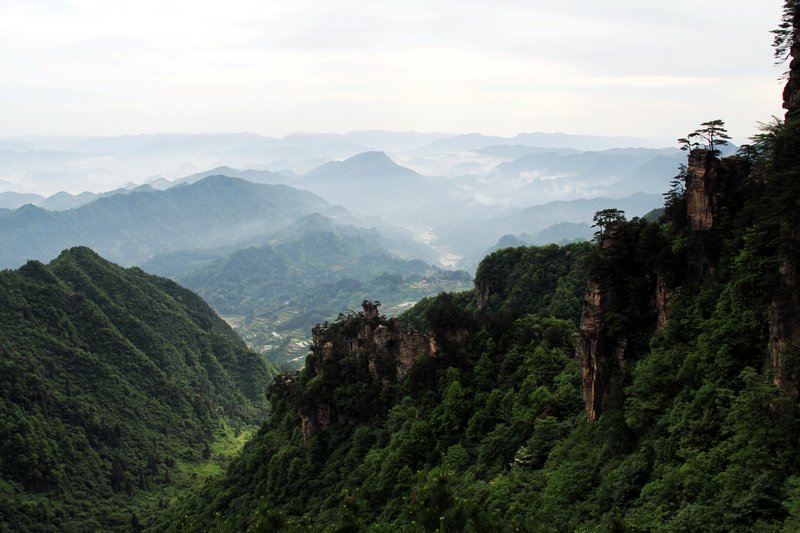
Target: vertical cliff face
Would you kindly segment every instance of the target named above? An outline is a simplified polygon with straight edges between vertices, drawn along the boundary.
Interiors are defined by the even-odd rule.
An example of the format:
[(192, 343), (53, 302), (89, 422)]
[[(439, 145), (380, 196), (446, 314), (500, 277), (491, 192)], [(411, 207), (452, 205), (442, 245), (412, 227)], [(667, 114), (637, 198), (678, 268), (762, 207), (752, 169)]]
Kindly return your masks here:
[[(624, 222), (604, 231), (597, 252), (597, 262), (589, 277), (581, 320), (580, 339), (584, 401), (588, 419), (597, 420), (609, 395), (623, 386), (627, 379), (626, 368), (632, 360), (648, 349), (648, 340), (653, 333), (663, 333), (669, 323), (671, 306), (678, 288), (684, 286), (699, 288), (714, 280), (719, 260), (721, 243), (717, 230), (724, 222), (724, 217), (741, 209), (743, 192), (749, 181), (750, 163), (741, 157), (720, 158), (709, 150), (694, 150), (690, 153), (685, 176), (685, 191), (680, 208), (670, 214), (676, 219), (668, 221), (678, 234), (671, 241), (660, 235), (660, 231), (648, 231), (641, 221)], [(661, 247), (673, 248), (670, 268), (660, 261)]]
[(686, 213), (690, 228), (694, 231), (706, 231), (712, 228), (721, 198), (722, 189), (719, 177), (720, 160), (707, 150), (693, 150), (688, 156), (688, 167), (685, 185)]
[[(779, 269), (778, 273), (779, 283), (770, 308), (770, 349), (775, 385), (788, 394), (796, 398), (800, 397), (800, 310), (800, 299), (798, 279), (798, 265), (800, 261), (800, 237), (796, 227), (785, 223), (779, 228), (780, 240), (778, 255)], [(785, 139), (778, 144), (774, 159), (777, 167), (768, 178), (772, 185), (784, 190), (792, 191), (791, 186), (780, 181), (796, 180), (800, 159), (797, 153), (797, 134), (800, 122), (800, 59), (800, 15), (796, 11), (792, 21), (792, 30), (790, 46), (790, 65), (787, 81), (783, 93), (783, 107), (786, 111), (784, 137), (794, 136), (794, 141)]]
[(674, 282), (670, 279), (666, 273), (659, 272), (656, 279), (655, 302), (657, 316), (656, 327), (658, 333), (663, 333), (670, 319), (671, 313), (671, 308), (675, 295), (675, 289)]
[[(374, 391), (392, 384), (403, 382), (414, 364), (423, 356), (434, 356), (437, 352), (437, 338), (414, 331), (405, 331), (396, 318), (388, 319), (380, 316), (377, 305), (365, 300), (362, 312), (344, 322), (325, 328), (318, 326), (314, 328), (310, 370), (318, 385), (307, 396), (300, 413), (302, 432), (306, 441), (317, 431), (326, 431), (335, 424), (354, 424), (360, 414), (353, 406), (338, 402), (334, 396), (327, 394), (341, 385), (361, 380)], [(466, 341), (467, 332), (456, 327), (441, 333), (440, 343), (445, 343), (449, 346), (459, 346)]]
[(718, 260), (718, 251), (709, 236), (711, 231), (717, 226), (722, 208), (734, 211), (738, 208), (738, 193), (749, 178), (751, 164), (746, 159), (734, 156), (722, 158), (707, 150), (700, 149), (690, 152), (685, 182), (685, 198), (686, 210), (685, 214), (688, 230), (688, 241), (689, 247), (687, 251), (688, 282), (693, 285), (702, 285), (713, 276)]
[[(612, 280), (599, 277), (592, 277), (588, 280), (581, 319), (579, 348), (582, 365), (582, 382), (583, 396), (587, 417), (591, 421), (597, 420), (602, 412), (602, 405), (614, 376), (624, 371), (628, 344), (628, 337), (616, 328), (613, 322), (613, 311), (619, 297), (618, 291)], [(612, 229), (601, 238), (600, 249), (608, 253), (614, 248), (617, 237), (616, 232)], [(616, 269), (621, 266), (613, 260), (610, 269)]]
[(599, 417), (605, 388), (604, 373), (601, 368), (602, 355), (605, 351), (606, 344), (602, 324), (603, 309), (608, 295), (604, 298), (603, 291), (596, 280), (590, 280), (587, 287), (580, 329), (580, 352), (582, 363), (582, 385), (584, 402), (588, 420), (594, 421)]

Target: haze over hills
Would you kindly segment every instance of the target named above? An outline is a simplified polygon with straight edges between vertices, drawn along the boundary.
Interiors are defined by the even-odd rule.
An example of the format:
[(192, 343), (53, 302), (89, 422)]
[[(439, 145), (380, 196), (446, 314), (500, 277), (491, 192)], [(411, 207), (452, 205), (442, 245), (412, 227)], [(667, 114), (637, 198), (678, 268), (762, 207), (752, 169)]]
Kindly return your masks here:
[[(277, 6), (240, 2), (129, 3), (121, 10), (93, 0), (0, 3), (5, 48), (2, 132), (207, 131), (113, 136), (25, 136), (0, 138), (0, 532), (532, 533), (541, 531), (800, 532), (800, 31), (800, 0), (783, 0), (780, 17), (742, 2), (300, 2)], [(535, 129), (638, 134), (669, 132), (669, 139), (539, 132)], [(788, 66), (781, 100), (764, 101), (775, 85), (775, 63)], [(339, 130), (375, 127), (432, 129), (428, 132)], [(772, 42), (773, 58), (755, 65)]]
[[(221, 174), (257, 183), (284, 184), (316, 193), (331, 204), (343, 205), (351, 214), (339, 213), (350, 224), (377, 228), (385, 235), (402, 228), (418, 241), (418, 257), (445, 265), (473, 268), (479, 252), (492, 246), (504, 233), (535, 234), (546, 227), (525, 217), (513, 219), (526, 208), (551, 202), (604, 197), (619, 198), (641, 193), (660, 193), (666, 190), (670, 179), (676, 175), (681, 153), (676, 149), (619, 148), (600, 151), (526, 146), (519, 143), (544, 138), (558, 144), (573, 139), (575, 147), (587, 144), (583, 137), (526, 135), (509, 138), (475, 135), (447, 137), (436, 134), (395, 134), (388, 132), (365, 132), (357, 135), (297, 134), (278, 141), (253, 135), (198, 136), (196, 146), (224, 158), (231, 147), (275, 146), (285, 142), (317, 150), (352, 137), (363, 141), (373, 136), (384, 145), (403, 148), (422, 141), (429, 156), (407, 159), (407, 165), (428, 171), (421, 173), (399, 163), (413, 151), (393, 157), (382, 151), (362, 152), (344, 159), (329, 161), (299, 173), (284, 168), (279, 171), (223, 165), (170, 180), (159, 178), (146, 185), (77, 195), (62, 192), (44, 199), (19, 193), (3, 193), (4, 206), (15, 207), (27, 201), (49, 210), (66, 210), (86, 204), (85, 210), (54, 217), (27, 207), (24, 213), (6, 217), (7, 239), (29, 243), (31, 256), (47, 260), (68, 245), (85, 244), (95, 246), (112, 259), (128, 264), (170, 251), (230, 246), (236, 247), (242, 236), (233, 230), (225, 244), (206, 221), (207, 238), (202, 240), (186, 238), (182, 212), (160, 202), (164, 195), (153, 190), (194, 183), (206, 177)], [(127, 156), (142, 161), (155, 154), (172, 154), (190, 158), (193, 136), (168, 135), (94, 139), (72, 142), (59, 139), (50, 143), (76, 150), (127, 150)], [(126, 218), (124, 222), (106, 218), (95, 230), (90, 227), (101, 209), (89, 203), (100, 198), (132, 193), (151, 192), (156, 203), (148, 210), (140, 204), (136, 216), (126, 216), (128, 201), (112, 200), (122, 208), (115, 216)], [(152, 242), (139, 251), (138, 236), (150, 223), (130, 231), (125, 227), (147, 211), (163, 221)], [(591, 213), (580, 209), (580, 217), (550, 219), (549, 225), (561, 222), (590, 223)], [(242, 218), (235, 201), (220, 210), (231, 209), (230, 220)], [(28, 256), (7, 254), (7, 265), (20, 264)], [(111, 239), (96, 235), (115, 227), (116, 250)], [(637, 209), (634, 214), (641, 214), (659, 205), (652, 202)], [(230, 225), (219, 212), (218, 219), (227, 232)], [(477, 232), (470, 229), (478, 220), (486, 222)], [(168, 246), (156, 243), (170, 239), (176, 242)], [(55, 229), (46, 231), (48, 216)], [(35, 238), (24, 231), (42, 231)], [(611, 141), (597, 138), (596, 145)], [(28, 230), (15, 227), (24, 222)], [(470, 148), (461, 152), (441, 151)], [(269, 227), (255, 231), (270, 233)]]
[(220, 313), (229, 317), (251, 346), (260, 351), (277, 366), (293, 369), (300, 367), (310, 338), (308, 333), (314, 325), (334, 318), (341, 312), (357, 308), (363, 300), (379, 295), (387, 313), (398, 312), (417, 300), (444, 290), (457, 290), (468, 286), (472, 278), (465, 272), (449, 272), (415, 259), (402, 259), (392, 252), (399, 244), (382, 236), (376, 230), (340, 225), (316, 213), (302, 218), (285, 228), (268, 244), (234, 250), (175, 252), (154, 258), (142, 265), (147, 271), (169, 276), (197, 292)]
[[(85, 191), (101, 192), (121, 187), (129, 182), (142, 183), (162, 177), (172, 180), (219, 166), (276, 171), (288, 169), (301, 175), (330, 160), (340, 160), (368, 151), (383, 151), (402, 163), (413, 157), (414, 149), (433, 155), (454, 150), (463, 151), (487, 147), (491, 144), (537, 146), (596, 150), (608, 147), (656, 147), (673, 145), (673, 140), (625, 139), (597, 137), (577, 136), (561, 134), (522, 134), (512, 138), (410, 132), (365, 131), (342, 134), (292, 134), (280, 139), (254, 134), (176, 134), (130, 135), (115, 137), (60, 137), (30, 136), (14, 138), (0, 138), (0, 192), (9, 190), (47, 195), (63, 190), (75, 194)], [(463, 138), (474, 140), (464, 145)]]
[(281, 185), (254, 184), (237, 178), (212, 176), (193, 184), (177, 186), (164, 191), (135, 192), (105, 197), (77, 209), (60, 212), (53, 212), (27, 205), (0, 219), (0, 266), (16, 266), (28, 259), (50, 259), (68, 246), (87, 245), (115, 261), (128, 265), (143, 261), (156, 254), (181, 249), (208, 248), (261, 239), (293, 221), (298, 217), (315, 212), (326, 212), (330, 205), (314, 194)]

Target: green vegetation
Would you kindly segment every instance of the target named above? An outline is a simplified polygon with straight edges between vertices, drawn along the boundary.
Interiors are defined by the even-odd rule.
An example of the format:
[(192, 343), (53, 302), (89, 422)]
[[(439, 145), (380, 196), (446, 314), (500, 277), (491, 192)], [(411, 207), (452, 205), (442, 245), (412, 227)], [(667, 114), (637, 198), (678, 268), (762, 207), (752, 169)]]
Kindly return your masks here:
[(717, 154), (719, 153), (718, 147), (727, 145), (731, 138), (728, 134), (724, 126), (724, 121), (718, 119), (701, 123), (701, 127), (691, 133), (685, 138), (678, 139), (682, 151), (688, 151), (700, 148), (706, 149), (710, 152)]
[[(794, 531), (800, 529), (800, 366), (798, 362), (800, 286), (800, 209), (800, 128), (794, 100), (788, 98), (789, 121), (770, 124), (741, 156), (718, 158), (720, 131), (708, 132), (707, 149), (690, 149), (689, 161), (672, 184), (662, 216), (628, 220), (615, 209), (597, 213), (597, 243), (556, 247), (503, 249), (487, 257), (477, 270), (474, 291), (426, 298), (399, 319), (410, 339), (414, 328), (433, 337), (436, 349), (418, 357), (401, 380), (398, 363), (370, 345), (369, 334), (391, 339), (397, 325), (365, 306), (365, 314), (345, 316), (320, 332), (317, 347), (300, 372), (280, 377), (269, 392), (275, 411), (221, 479), (212, 480), (177, 513), (163, 519), (175, 529), (238, 531)], [(580, 329), (576, 321), (575, 300), (589, 281)], [(796, 27), (796, 1), (787, 1), (785, 18)]]
[[(689, 159), (667, 194), (662, 216), (627, 220), (621, 210), (598, 211), (596, 242), (559, 246), (507, 248), (487, 256), (477, 270), (474, 290), (426, 297), (398, 319), (381, 316), (378, 302), (363, 301), (364, 313), (344, 313), (314, 333), (316, 346), (299, 372), (278, 376), (266, 392), (273, 412), (219, 477), (227, 460), (249, 436), (245, 426), (262, 416), (267, 373), (263, 359), (246, 349), (198, 297), (168, 281), (110, 265), (85, 248), (68, 251), (48, 266), (33, 261), (14, 272), (0, 272), (0, 447), (0, 529), (39, 530), (142, 529), (178, 531), (469, 531), (797, 531), (800, 527), (800, 217), (800, 129), (794, 92), (787, 90), (788, 121), (769, 124), (742, 155), (720, 158), (716, 150), (725, 131), (706, 131), (707, 149), (689, 145)], [(320, 234), (306, 249), (250, 251), (206, 273), (235, 272), (230, 288), (238, 302), (245, 298), (244, 286), (255, 281), (252, 264), (276, 267), (289, 279), (295, 274), (292, 254), (322, 271), (353, 256), (356, 250)], [(786, 0), (782, 39), (797, 35), (797, 1)], [(285, 310), (274, 319), (290, 323), (296, 318)], [(177, 491), (194, 480), (198, 488), (190, 494)], [(702, 126), (721, 129), (720, 120)]]
[(0, 267), (17, 267), (29, 259), (50, 260), (63, 249), (78, 245), (87, 245), (105, 257), (123, 265), (138, 265), (155, 255), (180, 250), (193, 250), (200, 258), (219, 246), (243, 246), (289, 225), (299, 217), (331, 208), (328, 203), (312, 193), (281, 185), (270, 185), (251, 183), (241, 179), (222, 176), (210, 176), (195, 183), (176, 186), (163, 191), (140, 191), (104, 197), (76, 209), (54, 212), (28, 205), (0, 217)]
[[(335, 351), (332, 361), (322, 362), (320, 352), (310, 356), (302, 373), (278, 380), (270, 391), (275, 413), (231, 466), (225, 479), (213, 481), (189, 505), (182, 526), (256, 530), (266, 523), (317, 529), (329, 525), (381, 523), (399, 528), (420, 524), (431, 530), (439, 526), (441, 514), (448, 530), (499, 528), (503, 523), (500, 512), (479, 503), (493, 492), (494, 481), (513, 471), (515, 476), (528, 468), (543, 465), (553, 444), (581, 423), (579, 364), (575, 359), (575, 322), (552, 316), (534, 316), (512, 302), (523, 297), (530, 281), (554, 269), (563, 275), (541, 282), (551, 290), (538, 293), (536, 308), (544, 313), (545, 302), (557, 302), (556, 293), (570, 291), (575, 300), (583, 291), (582, 283), (570, 285), (569, 278), (586, 279), (582, 268), (589, 244), (564, 247), (522, 248), (498, 251), (483, 262), (475, 283), (499, 292), (483, 308), (476, 308), (473, 291), (425, 299), (402, 317), (403, 324), (423, 326), (438, 338), (439, 351), (418, 361), (402, 383), (386, 384), (368, 368), (367, 360)], [(323, 332), (324, 339), (344, 347), (366, 320), (361, 313), (341, 318)], [(331, 417), (349, 421), (313, 433), (305, 443), (297, 412), (314, 412), (321, 404)], [(447, 340), (459, 328), (470, 331), (466, 344)], [(552, 264), (529, 262), (535, 255), (552, 258)], [(500, 279), (498, 275), (507, 267), (516, 274)], [(180, 518), (173, 515), (164, 521), (174, 525)], [(389, 323), (381, 317), (371, 327)]]
[(248, 343), (251, 348), (263, 354), (276, 366), (291, 370), (300, 368), (308, 351), (309, 333), (314, 325), (332, 321), (341, 313), (359, 307), (363, 300), (379, 297), (384, 304), (384, 311), (390, 314), (400, 314), (411, 303), (444, 290), (462, 290), (471, 287), (471, 278), (463, 271), (447, 271), (430, 266), (419, 260), (403, 260), (384, 251), (387, 244), (375, 231), (338, 225), (319, 215), (313, 215), (299, 220), (295, 230), (287, 234), (280, 242), (241, 250), (178, 278), (181, 283), (196, 291), (224, 316), (235, 316), (232, 325)]
[(271, 372), (258, 354), (252, 353), (198, 296), (166, 279), (151, 276), (138, 269), (124, 269), (106, 261), (85, 247), (67, 250), (47, 266), (32, 260), (18, 270), (0, 272), (0, 530), (39, 531), (138, 529), (147, 526), (158, 509), (174, 504), (183, 490), (202, 479), (222, 473), (229, 458), (236, 453), (252, 427), (265, 418), (265, 393)]

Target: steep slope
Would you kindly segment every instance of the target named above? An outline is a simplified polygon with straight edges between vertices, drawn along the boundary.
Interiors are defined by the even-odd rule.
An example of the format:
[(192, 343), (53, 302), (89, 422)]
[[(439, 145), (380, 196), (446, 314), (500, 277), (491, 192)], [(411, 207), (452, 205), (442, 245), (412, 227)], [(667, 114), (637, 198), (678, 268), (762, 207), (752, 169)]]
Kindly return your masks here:
[(250, 351), (198, 296), (170, 281), (109, 263), (85, 247), (67, 250), (47, 266), (32, 260), (17, 270), (0, 272), (0, 501), (0, 529), (43, 531), (128, 529), (146, 525), (158, 505), (163, 506), (190, 482), (190, 471), (219, 470), (210, 456), (228, 427), (241, 428), (259, 422), (265, 415), (265, 391), (271, 372), (260, 356)]
[[(489, 507), (485, 511), (479, 497), (460, 502), (458, 511), (442, 508), (456, 502), (448, 481), (456, 469), (461, 475), (470, 464), (477, 479), (487, 481), (506, 469), (529, 438), (537, 445), (525, 460), (541, 465), (554, 440), (567, 432), (573, 423), (562, 417), (581, 412), (577, 363), (574, 359), (573, 333), (584, 281), (583, 261), (591, 248), (588, 244), (502, 250), (486, 258), (479, 271), (474, 291), (425, 299), (399, 319), (385, 319), (374, 302), (363, 302), (363, 312), (341, 317), (331, 327), (314, 329), (313, 353), (300, 373), (279, 377), (270, 392), (275, 412), (224, 479), (209, 486), (189, 504), (181, 527), (206, 528), (217, 512), (223, 528), (237, 530), (249, 526), (291, 530), (300, 524), (290, 517), (308, 514), (312, 530), (380, 522), (392, 529), (403, 529), (414, 519), (426, 529), (436, 529), (444, 513), (448, 531), (464, 531), (468, 514), (477, 530), (499, 530), (504, 522)], [(455, 513), (460, 513), (462, 521), (449, 523)], [(530, 438), (534, 428), (542, 428), (537, 438)]]
[(28, 205), (0, 219), (0, 266), (16, 266), (28, 259), (48, 260), (69, 246), (88, 245), (110, 259), (125, 264), (136, 264), (155, 254), (179, 249), (206, 248), (233, 243), (274, 232), (300, 216), (327, 209), (328, 204), (314, 194), (285, 186), (253, 184), (240, 179), (214, 175), (193, 184), (174, 187), (164, 191), (135, 192), (103, 198), (77, 209), (54, 213)]

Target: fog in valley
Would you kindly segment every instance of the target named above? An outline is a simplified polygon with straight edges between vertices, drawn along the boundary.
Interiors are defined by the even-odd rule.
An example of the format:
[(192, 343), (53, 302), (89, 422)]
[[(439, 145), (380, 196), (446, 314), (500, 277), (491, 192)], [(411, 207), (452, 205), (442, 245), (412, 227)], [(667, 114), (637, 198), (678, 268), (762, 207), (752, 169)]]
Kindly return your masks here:
[(381, 298), (388, 313), (399, 313), (420, 298), (444, 290), (468, 289), (476, 266), (487, 253), (506, 246), (575, 242), (593, 238), (592, 214), (608, 207), (623, 208), (629, 217), (643, 216), (661, 205), (670, 180), (677, 174), (682, 153), (667, 140), (537, 133), (509, 137), (377, 131), (342, 134), (293, 134), (277, 139), (254, 134), (139, 135), (112, 137), (30, 137), (0, 140), (0, 266), (13, 269), (32, 259), (48, 262), (66, 248), (82, 245), (123, 266), (138, 266), (152, 273), (167, 276), (198, 292), (256, 348), (280, 364), (301, 364), (308, 345), (309, 328), (357, 306), (364, 298)]

